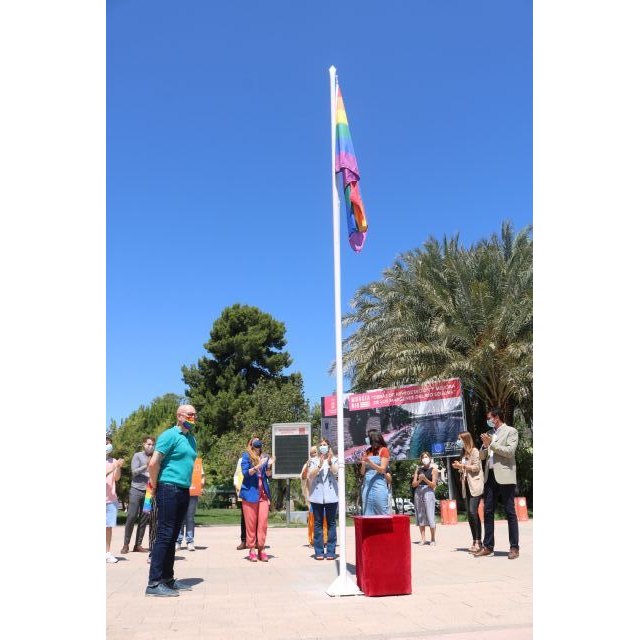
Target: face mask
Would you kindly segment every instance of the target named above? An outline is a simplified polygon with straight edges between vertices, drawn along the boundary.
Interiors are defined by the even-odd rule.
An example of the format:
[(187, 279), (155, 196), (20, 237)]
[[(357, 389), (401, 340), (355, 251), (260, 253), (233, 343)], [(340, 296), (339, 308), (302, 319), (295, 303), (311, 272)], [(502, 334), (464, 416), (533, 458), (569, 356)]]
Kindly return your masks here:
[(324, 455), (328, 453), (328, 449), (329, 449), (327, 445), (320, 445), (319, 449), (320, 453)]
[(430, 462), (430, 458), (426, 457), (422, 458), (422, 460), (423, 466), (429, 466)]
[(368, 446), (370, 446), (371, 442), (370, 444), (370, 439), (367, 435), (367, 437), (365, 437), (365, 444)]
[(183, 423), (183, 427), (190, 431), (193, 429), (196, 423), (195, 419), (191, 419), (193, 420), (185, 420)]
[(456, 442), (456, 447), (461, 448), (463, 448), (463, 441), (460, 439), (459, 438)]
[(110, 454), (113, 450), (113, 445), (109, 443), (107, 444), (106, 445), (106, 454)]

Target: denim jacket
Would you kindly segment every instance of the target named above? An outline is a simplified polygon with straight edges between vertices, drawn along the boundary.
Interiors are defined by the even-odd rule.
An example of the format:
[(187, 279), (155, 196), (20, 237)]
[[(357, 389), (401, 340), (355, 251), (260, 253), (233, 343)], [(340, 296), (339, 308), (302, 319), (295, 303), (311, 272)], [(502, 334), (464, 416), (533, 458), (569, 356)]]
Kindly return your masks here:
[[(320, 464), (318, 459), (311, 459), (309, 463), (308, 472), (314, 469), (320, 469), (315, 478), (309, 480), (309, 502), (320, 504), (334, 503), (338, 503), (338, 487), (337, 476), (332, 473), (329, 467), (328, 463)], [(332, 464), (337, 462), (337, 457), (332, 457)]]

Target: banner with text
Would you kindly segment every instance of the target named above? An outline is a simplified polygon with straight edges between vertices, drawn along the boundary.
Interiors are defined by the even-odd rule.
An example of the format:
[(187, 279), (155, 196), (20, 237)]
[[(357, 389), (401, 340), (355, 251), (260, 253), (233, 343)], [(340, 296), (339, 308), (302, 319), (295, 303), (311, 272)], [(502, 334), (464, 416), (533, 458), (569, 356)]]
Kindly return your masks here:
[[(432, 455), (440, 457), (459, 455), (460, 451), (455, 445), (458, 434), (466, 429), (463, 406), (462, 387), (458, 377), (419, 385), (412, 385), (344, 395), (344, 430), (345, 462), (350, 463), (358, 462), (366, 450), (365, 438), (369, 430), (378, 429), (383, 435), (393, 460), (418, 459), (422, 451), (429, 451)], [(322, 397), (321, 434), (337, 448), (337, 407), (336, 396)]]

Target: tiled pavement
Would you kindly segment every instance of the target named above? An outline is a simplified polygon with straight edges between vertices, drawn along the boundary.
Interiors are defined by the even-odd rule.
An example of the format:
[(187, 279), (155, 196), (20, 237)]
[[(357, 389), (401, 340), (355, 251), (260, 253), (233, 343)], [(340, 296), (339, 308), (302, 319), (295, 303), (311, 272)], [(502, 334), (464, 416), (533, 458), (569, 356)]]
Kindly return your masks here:
[[(196, 527), (196, 552), (177, 551), (176, 578), (193, 583), (193, 590), (174, 598), (153, 598), (143, 596), (148, 574), (147, 554), (129, 553), (116, 564), (106, 565), (107, 640), (212, 639), (233, 640), (237, 638), (298, 640), (355, 638), (400, 640), (437, 637), (446, 640), (529, 640), (532, 636), (532, 521), (520, 522), (520, 559), (507, 560), (508, 540), (506, 521), (496, 522), (496, 557), (474, 558), (462, 550), (470, 545), (468, 524), (438, 526), (436, 547), (412, 545), (412, 595), (385, 597), (352, 596), (333, 598), (324, 593), (337, 574), (338, 562), (311, 560), (311, 551), (306, 545), (306, 528), (269, 528), (267, 540), (270, 563), (248, 563), (245, 551), (237, 551), (239, 527)], [(354, 527), (347, 527), (347, 566), (352, 571), (355, 556)], [(114, 530), (112, 552), (119, 550), (123, 536), (123, 526)], [(411, 526), (412, 541), (418, 539), (417, 527)]]

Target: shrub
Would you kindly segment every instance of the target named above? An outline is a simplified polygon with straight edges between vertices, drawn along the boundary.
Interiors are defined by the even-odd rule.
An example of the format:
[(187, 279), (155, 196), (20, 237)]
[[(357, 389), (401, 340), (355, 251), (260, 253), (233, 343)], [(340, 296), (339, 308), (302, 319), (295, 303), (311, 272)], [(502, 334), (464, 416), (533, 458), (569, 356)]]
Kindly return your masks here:
[(449, 497), (449, 492), (447, 483), (441, 483), (436, 486), (435, 492), (435, 496), (437, 500), (448, 499)]

